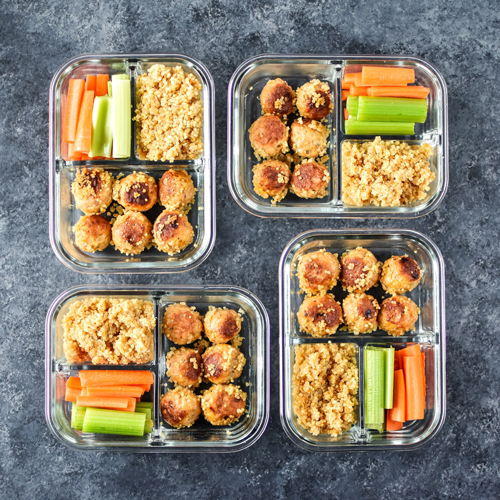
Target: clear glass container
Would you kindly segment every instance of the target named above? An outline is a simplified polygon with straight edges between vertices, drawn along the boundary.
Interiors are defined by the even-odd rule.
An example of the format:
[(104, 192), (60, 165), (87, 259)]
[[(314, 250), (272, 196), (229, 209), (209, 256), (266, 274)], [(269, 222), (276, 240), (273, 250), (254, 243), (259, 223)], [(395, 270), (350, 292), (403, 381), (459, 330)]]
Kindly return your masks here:
[[(246, 289), (233, 286), (184, 286), (84, 285), (69, 289), (59, 296), (50, 307), (46, 318), (45, 403), (46, 421), (51, 431), (61, 443), (78, 450), (103, 450), (137, 452), (233, 452), (245, 449), (257, 441), (267, 426), (269, 415), (269, 350), (270, 326), (267, 312), (258, 298)], [(217, 427), (211, 425), (201, 416), (191, 428), (175, 429), (164, 421), (159, 410), (159, 399), (172, 385), (166, 377), (166, 355), (174, 344), (163, 335), (161, 325), (165, 307), (172, 302), (185, 302), (204, 314), (209, 306), (226, 307), (239, 311), (243, 318), (241, 335), (244, 339), (240, 349), (247, 361), (242, 376), (235, 381), (248, 395), (245, 415), (233, 425)], [(93, 296), (119, 298), (134, 298), (153, 301), (156, 320), (154, 360), (147, 365), (115, 365), (69, 364), (65, 358), (63, 348), (63, 330), (62, 321), (70, 305), (77, 300)], [(154, 403), (153, 432), (145, 437), (112, 436), (84, 433), (70, 428), (71, 404), (64, 401), (66, 379), (70, 376), (76, 376), (79, 369), (89, 365), (93, 367), (119, 370), (148, 369), (153, 372), (155, 379), (150, 395)]]
[[(164, 273), (184, 271), (191, 269), (202, 263), (209, 255), (215, 242), (215, 141), (214, 82), (207, 68), (200, 62), (183, 55), (171, 54), (108, 54), (79, 56), (67, 62), (57, 71), (52, 80), (49, 98), (49, 233), (52, 248), (59, 260), (73, 270), (88, 273)], [(147, 71), (150, 66), (157, 63), (172, 66), (180, 66), (184, 71), (195, 75), (202, 84), (203, 114), (203, 153), (198, 160), (178, 160), (171, 162), (153, 162), (142, 159), (137, 151), (135, 121), (132, 122), (130, 142), (132, 155), (129, 159), (73, 161), (64, 160), (61, 145), (61, 113), (62, 101), (68, 90), (68, 81), (72, 78), (84, 78), (90, 74), (112, 74), (127, 73), (130, 77), (132, 88), (132, 117), (135, 116), (135, 88), (137, 77)], [(153, 247), (136, 256), (126, 256), (110, 246), (103, 251), (92, 254), (80, 250), (76, 245), (72, 228), (83, 214), (75, 207), (71, 187), (77, 168), (99, 166), (116, 176), (120, 174), (126, 175), (139, 171), (149, 174), (158, 181), (166, 170), (173, 168), (183, 168), (190, 174), (197, 190), (194, 205), (187, 216), (195, 232), (194, 241), (183, 251), (173, 256), (169, 256)], [(145, 215), (153, 222), (163, 209), (158, 203)]]
[[(234, 73), (229, 83), (228, 94), (228, 140), (227, 173), (229, 188), (234, 199), (242, 208), (256, 216), (271, 217), (378, 218), (413, 218), (428, 214), (440, 204), (446, 193), (448, 184), (448, 100), (446, 83), (438, 70), (424, 60), (410, 56), (360, 55), (266, 55), (255, 56), (241, 64)], [(393, 139), (404, 140), (414, 144), (428, 143), (432, 147), (433, 153), (429, 166), (436, 176), (425, 199), (401, 207), (383, 207), (368, 205), (361, 207), (347, 205), (342, 202), (342, 144), (344, 140), (372, 141), (376, 136), (347, 136), (343, 133), (344, 121), (341, 97), (341, 80), (345, 71), (359, 71), (361, 66), (370, 64), (409, 67), (414, 69), (417, 83), (430, 89), (427, 121), (416, 126), (416, 134), (412, 136), (382, 136), (384, 140)], [(260, 93), (268, 80), (279, 77), (287, 81), (294, 89), (314, 78), (327, 82), (330, 86), (334, 100), (334, 109), (328, 119), (330, 130), (327, 166), (330, 170), (331, 178), (327, 196), (320, 199), (302, 199), (290, 193), (282, 201), (272, 206), (270, 199), (263, 199), (255, 193), (252, 182), (253, 176), (252, 167), (259, 162), (254, 155), (249, 139), (248, 131), (252, 123), (261, 116)]]
[[(280, 412), (282, 425), (286, 433), (295, 444), (307, 450), (320, 451), (412, 450), (426, 443), (438, 433), (444, 423), (446, 406), (445, 362), (446, 348), (445, 319), (445, 279), (444, 262), (440, 251), (432, 241), (419, 232), (399, 229), (355, 229), (331, 230), (326, 229), (308, 231), (297, 236), (287, 245), (282, 254), (279, 271), (280, 286)], [(356, 335), (340, 330), (333, 336), (316, 338), (300, 331), (296, 315), (304, 296), (299, 290), (299, 283), (296, 270), (298, 259), (303, 255), (323, 248), (340, 256), (343, 252), (359, 246), (369, 249), (379, 261), (384, 261), (392, 255), (402, 255), (407, 254), (416, 260), (423, 274), (420, 284), (411, 292), (406, 294), (417, 304), (421, 311), (414, 330), (399, 337), (390, 336), (385, 332), (379, 330), (370, 334)], [(299, 425), (293, 407), (292, 382), (294, 359), (294, 350), (297, 345), (326, 342), (355, 344), (357, 353), (359, 374), (358, 412), (357, 421), (350, 431), (336, 437), (323, 434), (315, 436)], [(381, 433), (365, 427), (363, 352), (367, 345), (393, 346), (397, 349), (416, 342), (425, 354), (426, 406), (424, 419), (407, 423), (401, 431)], [(340, 303), (347, 294), (338, 283), (332, 292)], [(384, 293), (380, 286), (367, 292), (379, 300)]]

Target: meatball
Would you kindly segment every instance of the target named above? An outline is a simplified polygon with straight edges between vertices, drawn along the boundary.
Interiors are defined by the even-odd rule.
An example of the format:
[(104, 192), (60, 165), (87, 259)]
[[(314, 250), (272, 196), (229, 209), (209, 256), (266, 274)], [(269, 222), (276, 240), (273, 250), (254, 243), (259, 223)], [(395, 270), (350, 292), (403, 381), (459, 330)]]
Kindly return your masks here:
[(265, 158), (274, 157), (280, 154), (288, 152), (288, 130), (285, 124), (277, 116), (271, 115), (263, 115), (252, 124), (249, 130), (249, 134), (250, 142), (258, 158)]
[(224, 384), (230, 382), (241, 376), (243, 368), (246, 362), (245, 356), (238, 349), (227, 344), (216, 344), (207, 349), (203, 355), (203, 364), (205, 376), (213, 383), (218, 384)]
[(290, 128), (290, 148), (300, 156), (314, 158), (325, 155), (327, 151), (327, 147), (328, 129), (321, 123), (314, 120), (299, 118), (294, 121)]
[(397, 295), (412, 291), (420, 282), (422, 273), (416, 261), (407, 255), (402, 256), (392, 256), (383, 264), (380, 280), (382, 286), (384, 290), (392, 295)]
[(205, 334), (212, 343), (217, 344), (226, 343), (238, 335), (241, 329), (242, 323), (242, 318), (239, 313), (231, 309), (223, 308), (216, 308), (210, 305), (209, 310), (205, 316), (204, 323)]
[(154, 178), (144, 173), (133, 173), (115, 182), (113, 193), (113, 198), (128, 210), (142, 212), (150, 210), (155, 204), (157, 200), (157, 185)]
[(185, 215), (178, 211), (166, 209), (162, 212), (155, 221), (153, 231), (154, 235), (154, 239), (158, 249), (170, 255), (174, 255), (185, 249), (194, 240), (194, 231), (192, 226)]
[(182, 347), (178, 349), (172, 349), (167, 355), (166, 359), (167, 375), (173, 383), (186, 387), (197, 387), (201, 384), (203, 370), (202, 359), (200, 355), (195, 349)]
[(168, 424), (176, 428), (190, 427), (199, 417), (201, 413), (201, 406), (199, 397), (190, 389), (183, 387), (177, 387), (163, 395), (160, 401), (161, 414)]
[(340, 280), (343, 288), (350, 292), (364, 292), (377, 284), (380, 274), (380, 264), (372, 253), (368, 250), (358, 246), (357, 248), (344, 253), (341, 258), (341, 267)]
[(166, 171), (161, 178), (159, 182), (159, 195), (161, 205), (170, 210), (179, 210), (180, 212), (187, 213), (193, 204), (196, 191), (191, 176), (184, 170), (176, 170), (172, 169)]
[(381, 303), (378, 318), (379, 328), (385, 331), (390, 335), (397, 336), (401, 336), (406, 332), (414, 329), (420, 310), (412, 300), (405, 296), (398, 295), (386, 299)]
[(82, 217), (73, 228), (75, 236), (75, 244), (83, 251), (93, 253), (104, 250), (111, 243), (111, 226), (108, 220), (99, 215), (87, 215)]
[(244, 414), (246, 402), (247, 394), (238, 387), (230, 384), (225, 385), (214, 385), (204, 393), (201, 400), (201, 404), (204, 416), (207, 421), (213, 425), (217, 426), (228, 425), (237, 421)]
[(297, 166), (294, 171), (291, 179), (290, 186), (291, 191), (299, 197), (308, 199), (321, 198), (327, 195), (328, 191), (328, 186), (330, 179), (328, 168), (321, 163), (310, 160)]
[(333, 109), (333, 104), (331, 92), (329, 85), (325, 82), (321, 82), (316, 79), (305, 84), (297, 89), (297, 98), (296, 103), (298, 111), (303, 117), (318, 120), (325, 118)]
[(338, 328), (343, 322), (342, 308), (331, 293), (321, 296), (306, 297), (299, 309), (297, 316), (301, 330), (315, 337), (322, 337), (335, 334)]
[(198, 313), (194, 307), (190, 307), (183, 303), (171, 304), (165, 309), (162, 326), (162, 330), (167, 338), (176, 344), (180, 345), (184, 345), (192, 343), (199, 339), (203, 331), (203, 327), (202, 316)]
[(335, 286), (340, 273), (340, 265), (336, 254), (333, 254), (323, 249), (306, 254), (301, 257), (297, 267), (300, 289), (308, 295), (324, 294)]
[(288, 191), (291, 175), (291, 171), (286, 163), (276, 160), (266, 160), (253, 168), (254, 175), (253, 178), (253, 183), (255, 191), (261, 197), (266, 199), (271, 197), (273, 203), (281, 201), (286, 195)]
[(139, 254), (145, 249), (149, 247), (152, 243), (152, 224), (146, 216), (138, 212), (126, 212), (122, 215), (117, 217), (112, 227), (112, 239), (115, 246), (121, 253), (134, 255)]
[(378, 325), (377, 318), (380, 307), (377, 301), (373, 296), (362, 293), (351, 293), (343, 300), (343, 309), (344, 319), (349, 331), (355, 334), (363, 334), (370, 333), (378, 329)]
[(295, 99), (295, 94), (292, 88), (283, 79), (278, 78), (273, 80), (268, 81), (264, 87), (261, 93), (260, 99), (263, 112), (267, 114), (272, 114), (281, 117), (286, 116), (292, 113)]
[(106, 208), (112, 203), (113, 195), (113, 178), (110, 172), (106, 172), (101, 168), (96, 168), (90, 169), (85, 168), (77, 172), (75, 179), (72, 184), (72, 192), (75, 199), (75, 206), (87, 215), (98, 214), (105, 212)]

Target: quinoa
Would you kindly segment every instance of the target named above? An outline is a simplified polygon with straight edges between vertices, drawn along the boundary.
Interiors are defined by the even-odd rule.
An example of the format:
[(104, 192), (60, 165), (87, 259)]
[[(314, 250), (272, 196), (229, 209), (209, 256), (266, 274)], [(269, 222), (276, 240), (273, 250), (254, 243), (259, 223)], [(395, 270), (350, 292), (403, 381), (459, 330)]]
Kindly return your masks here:
[(416, 145), (411, 145), (405, 142), (395, 141), (383, 141), (377, 136), (373, 142), (356, 143), (347, 141), (342, 144), (342, 199), (345, 204), (357, 206), (361, 206), (369, 204), (381, 206), (397, 206), (406, 205), (426, 198), (430, 183), (435, 179), (435, 174), (430, 170), (429, 159), (433, 153), (430, 144)]
[(155, 63), (146, 73), (139, 76), (137, 80), (137, 90), (136, 94), (137, 106), (136, 112), (138, 155), (143, 159), (155, 161), (170, 161), (182, 159), (198, 159), (203, 151), (202, 129), (203, 121), (203, 103), (201, 94), (202, 84), (193, 74), (184, 72), (180, 66), (170, 67)]
[(293, 407), (299, 424), (314, 435), (325, 434), (336, 436), (348, 431), (357, 420), (358, 392), (358, 369), (355, 356), (356, 352), (354, 344), (304, 344), (295, 347), (295, 359), (293, 375)]

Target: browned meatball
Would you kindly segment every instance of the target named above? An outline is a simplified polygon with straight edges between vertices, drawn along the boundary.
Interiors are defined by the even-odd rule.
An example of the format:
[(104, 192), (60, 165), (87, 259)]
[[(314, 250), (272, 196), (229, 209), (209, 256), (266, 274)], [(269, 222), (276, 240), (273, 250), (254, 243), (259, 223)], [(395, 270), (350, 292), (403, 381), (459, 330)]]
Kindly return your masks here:
[(210, 305), (209, 310), (205, 316), (204, 323), (205, 334), (212, 343), (217, 344), (226, 343), (238, 335), (241, 329), (242, 323), (242, 318), (239, 313), (231, 309), (221, 308), (216, 308)]
[(198, 387), (202, 380), (203, 367), (202, 363), (202, 359), (200, 355), (195, 349), (182, 347), (178, 349), (172, 349), (167, 355), (166, 359), (167, 375), (173, 383), (187, 387)]
[(288, 152), (288, 131), (286, 126), (277, 116), (271, 115), (263, 115), (252, 124), (249, 130), (249, 136), (251, 144), (258, 158), (265, 158), (274, 157), (280, 154)]
[(314, 120), (299, 118), (293, 122), (290, 128), (290, 148), (300, 156), (314, 158), (325, 155), (327, 151), (327, 147), (328, 129), (321, 123)]
[(344, 320), (349, 331), (355, 334), (364, 334), (374, 332), (378, 327), (378, 322), (377, 320), (380, 307), (377, 301), (373, 296), (362, 293), (351, 293), (343, 300), (343, 308)]
[(343, 288), (350, 292), (363, 292), (377, 284), (380, 274), (380, 265), (373, 253), (366, 249), (361, 247), (355, 249), (344, 253), (341, 258), (341, 269), (340, 278)]
[(299, 280), (299, 284), (302, 291), (309, 295), (324, 294), (335, 286), (340, 272), (340, 266), (337, 255), (326, 251), (325, 248), (317, 251), (309, 253), (301, 257), (297, 269)]
[(237, 421), (244, 414), (246, 402), (247, 394), (238, 387), (230, 384), (222, 385), (214, 385), (203, 394), (201, 404), (205, 419), (213, 425), (217, 426), (228, 425)]
[(268, 81), (262, 90), (260, 98), (262, 109), (264, 113), (271, 114), (281, 117), (288, 115), (292, 112), (295, 98), (295, 94), (292, 88), (283, 80), (279, 78)]
[(216, 344), (207, 349), (203, 355), (203, 364), (205, 376), (213, 383), (220, 384), (228, 383), (241, 376), (246, 361), (245, 357), (238, 349), (227, 344)]
[(128, 210), (142, 212), (150, 210), (155, 204), (157, 200), (157, 185), (154, 178), (144, 173), (133, 173), (115, 182), (113, 193), (113, 198)]
[(390, 335), (397, 336), (401, 336), (406, 332), (414, 329), (420, 310), (412, 300), (405, 296), (399, 295), (385, 299), (381, 304), (378, 319), (379, 327)]
[(321, 198), (327, 195), (328, 191), (328, 186), (330, 179), (328, 168), (321, 163), (310, 160), (297, 166), (294, 171), (290, 182), (291, 190), (293, 193), (302, 198), (308, 199)]
[(116, 249), (125, 254), (139, 254), (151, 245), (152, 241), (152, 225), (148, 218), (141, 213), (137, 212), (126, 212), (117, 218), (112, 227), (112, 239)]
[(87, 215), (94, 214), (99, 214), (105, 211), (107, 207), (111, 204), (113, 197), (113, 178), (110, 172), (106, 172), (101, 168), (96, 168), (90, 169), (85, 168), (77, 172), (71, 189), (75, 199), (75, 206)]
[(153, 231), (154, 235), (154, 239), (158, 249), (170, 255), (174, 255), (185, 249), (194, 240), (194, 231), (192, 226), (185, 215), (178, 211), (166, 209), (162, 212), (155, 221)]
[(271, 196), (273, 203), (281, 201), (287, 194), (291, 175), (290, 169), (286, 163), (276, 160), (266, 160), (253, 168), (254, 175), (253, 178), (253, 183), (255, 191), (258, 195), (266, 199)]
[(297, 98), (296, 103), (298, 111), (303, 117), (318, 120), (325, 118), (333, 109), (333, 104), (330, 87), (326, 82), (321, 82), (316, 79), (305, 84), (297, 89)]
[(176, 428), (191, 427), (201, 414), (201, 406), (199, 397), (190, 389), (183, 387), (177, 387), (163, 395), (160, 401), (161, 414), (168, 424)]
[(386, 261), (383, 266), (380, 281), (382, 286), (385, 291), (393, 295), (397, 295), (412, 291), (419, 283), (422, 275), (419, 267), (416, 261), (407, 255), (402, 256), (393, 256)]
[(321, 337), (335, 334), (338, 328), (343, 322), (342, 308), (331, 293), (323, 296), (318, 296), (306, 297), (299, 309), (297, 316), (301, 330), (315, 337)]
[(168, 339), (179, 345), (185, 345), (194, 342), (200, 338), (203, 331), (203, 327), (202, 316), (198, 313), (194, 307), (190, 307), (183, 303), (171, 304), (165, 309), (162, 326), (162, 330)]
[(75, 243), (82, 251), (92, 253), (103, 250), (111, 243), (111, 226), (108, 220), (99, 215), (88, 215), (82, 217), (73, 228), (75, 236)]
[(159, 184), (159, 191), (160, 203), (166, 208), (170, 210), (178, 210), (184, 213), (188, 212), (193, 204), (196, 191), (191, 176), (184, 170), (178, 170), (172, 169), (165, 172), (161, 178)]

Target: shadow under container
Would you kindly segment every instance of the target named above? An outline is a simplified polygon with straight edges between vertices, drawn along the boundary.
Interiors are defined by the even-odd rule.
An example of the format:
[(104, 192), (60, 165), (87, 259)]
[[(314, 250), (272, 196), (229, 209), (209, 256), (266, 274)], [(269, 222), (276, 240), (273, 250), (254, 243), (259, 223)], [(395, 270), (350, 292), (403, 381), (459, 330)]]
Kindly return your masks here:
[[(201, 62), (183, 55), (173, 54), (107, 54), (78, 56), (64, 64), (53, 77), (50, 89), (49, 105), (49, 231), (51, 246), (58, 259), (70, 269), (85, 273), (170, 273), (190, 270), (202, 263), (212, 251), (215, 241), (215, 116), (214, 103), (215, 97), (214, 82), (208, 70)], [(168, 67), (180, 66), (184, 72), (192, 74), (201, 82), (201, 97), (203, 101), (203, 123), (202, 127), (203, 151), (199, 159), (155, 162), (144, 159), (137, 146), (135, 120), (131, 124), (131, 157), (124, 159), (74, 161), (65, 159), (62, 144), (62, 117), (64, 113), (64, 100), (68, 90), (69, 80), (73, 78), (85, 79), (87, 75), (108, 74), (111, 80), (112, 75), (125, 73), (130, 76), (132, 119), (135, 115), (137, 78), (155, 64), (162, 64)], [(83, 252), (76, 244), (72, 228), (84, 214), (76, 208), (71, 190), (77, 169), (98, 167), (110, 172), (115, 177), (140, 172), (150, 175), (158, 182), (165, 171), (173, 168), (185, 170), (190, 175), (197, 190), (194, 203), (188, 215), (188, 219), (194, 229), (194, 241), (185, 249), (173, 257), (154, 248), (146, 250), (139, 255), (127, 256), (110, 246), (101, 252), (91, 253)], [(153, 223), (164, 208), (157, 203), (152, 209), (144, 213)]]
[[(437, 246), (428, 238), (417, 231), (396, 229), (354, 229), (332, 230), (325, 229), (308, 231), (297, 236), (286, 246), (281, 257), (279, 273), (280, 287), (280, 413), (282, 426), (289, 437), (296, 445), (310, 451), (362, 451), (385, 450), (412, 450), (425, 444), (435, 436), (444, 424), (446, 408), (446, 389), (445, 372), (446, 350), (445, 317), (445, 275), (443, 258)], [(414, 330), (397, 337), (389, 336), (386, 332), (378, 330), (369, 334), (355, 335), (339, 329), (335, 335), (317, 338), (300, 331), (297, 314), (305, 295), (300, 292), (297, 270), (298, 259), (306, 254), (323, 248), (339, 255), (359, 246), (369, 249), (382, 263), (393, 255), (408, 255), (415, 259), (423, 273), (420, 284), (411, 292), (404, 295), (411, 298), (421, 310)], [(359, 377), (357, 423), (347, 432), (336, 437), (325, 434), (313, 435), (299, 424), (293, 406), (293, 387), (292, 383), (296, 346), (308, 344), (329, 343), (350, 343), (355, 345)], [(423, 420), (407, 422), (401, 431), (381, 432), (365, 428), (364, 383), (364, 351), (367, 346), (393, 347), (397, 350), (417, 342), (425, 356), (426, 408)], [(347, 294), (338, 283), (332, 292), (340, 303)], [(379, 286), (366, 292), (380, 301), (384, 291)]]
[[(228, 130), (227, 177), (231, 194), (240, 207), (252, 214), (260, 217), (385, 218), (413, 218), (425, 215), (437, 208), (445, 196), (448, 185), (448, 100), (446, 83), (437, 69), (422, 59), (410, 56), (364, 55), (274, 55), (266, 54), (254, 57), (242, 63), (233, 74), (228, 87)], [(341, 82), (346, 71), (358, 72), (363, 65), (401, 66), (414, 69), (417, 83), (429, 88), (427, 121), (423, 124), (417, 124), (415, 130), (416, 134), (411, 136), (382, 136), (382, 140), (394, 140), (405, 141), (411, 144), (429, 144), (432, 149), (429, 168), (436, 175), (425, 198), (404, 206), (386, 207), (367, 205), (360, 207), (345, 204), (342, 200), (342, 145), (344, 141), (371, 142), (376, 136), (345, 135)], [(275, 205), (254, 193), (252, 168), (261, 161), (255, 157), (249, 138), (248, 131), (253, 122), (261, 116), (260, 94), (267, 81), (282, 77), (294, 90), (314, 78), (327, 82), (331, 90), (335, 107), (326, 120), (330, 131), (326, 165), (329, 169), (330, 177), (327, 196), (319, 199), (302, 199), (291, 193)]]
[[(68, 289), (54, 301), (46, 317), (45, 404), (46, 421), (51, 431), (60, 442), (75, 450), (141, 452), (147, 453), (188, 452), (234, 452), (243, 450), (255, 443), (265, 431), (269, 417), (269, 347), (270, 325), (267, 312), (258, 298), (246, 289), (233, 286), (183, 286), (85, 285)], [(176, 429), (168, 425), (161, 416), (159, 400), (171, 385), (166, 376), (166, 355), (174, 344), (164, 336), (161, 326), (164, 311), (169, 303), (185, 302), (205, 315), (209, 306), (230, 308), (239, 311), (243, 318), (242, 330), (240, 334), (244, 338), (240, 349), (247, 361), (242, 376), (233, 382), (247, 393), (246, 412), (240, 420), (232, 425), (218, 427), (210, 425), (201, 416), (191, 428)], [(154, 332), (154, 360), (146, 365), (115, 365), (71, 364), (66, 361), (63, 349), (63, 319), (72, 303), (89, 297), (137, 299), (153, 301), (156, 324)], [(84, 433), (71, 428), (71, 403), (64, 402), (66, 382), (69, 376), (77, 376), (79, 369), (150, 370), (154, 375), (154, 383), (150, 392), (145, 394), (154, 404), (152, 433), (141, 437), (119, 436)]]

